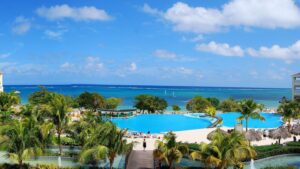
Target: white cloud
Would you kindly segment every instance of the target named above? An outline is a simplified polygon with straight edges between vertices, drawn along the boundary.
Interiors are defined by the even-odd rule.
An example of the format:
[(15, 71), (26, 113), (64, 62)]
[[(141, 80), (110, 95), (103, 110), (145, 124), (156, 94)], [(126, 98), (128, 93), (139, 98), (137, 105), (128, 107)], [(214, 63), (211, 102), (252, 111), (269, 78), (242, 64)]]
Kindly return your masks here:
[(298, 41), (291, 45), (286, 47), (282, 47), (278, 45), (274, 45), (270, 47), (267, 47), (263, 46), (258, 49), (249, 48), (248, 47), (247, 52), (250, 56), (257, 57), (262, 57), (269, 58), (280, 59), (284, 60), (288, 63), (292, 61), (293, 60), (300, 59), (300, 40), (298, 40)]
[(132, 72), (137, 70), (137, 66), (135, 62), (132, 62), (130, 65), (129, 70), (132, 71)]
[(176, 61), (184, 61), (186, 62), (195, 61), (195, 58), (188, 57), (179, 55), (173, 52), (163, 49), (158, 49), (154, 51), (153, 54), (156, 57), (162, 59)]
[(63, 63), (65, 64), (60, 65), (60, 69), (64, 71), (72, 71), (75, 67), (75, 65), (71, 63), (67, 62)]
[(0, 54), (0, 58), (3, 58), (1, 59), (9, 57), (11, 54), (12, 53), (2, 53), (4, 54)]
[(52, 39), (56, 40), (61, 39), (63, 34), (68, 31), (66, 30), (59, 30), (57, 31), (47, 30), (43, 33), (50, 39)]
[(155, 50), (153, 54), (155, 54), (153, 55), (159, 58), (166, 59), (170, 59), (172, 60), (177, 58), (177, 55), (175, 53), (162, 49), (159, 49)]
[(163, 15), (163, 12), (162, 12), (157, 9), (153, 8), (147, 4), (144, 4), (142, 8), (142, 11), (149, 14), (154, 15)]
[(78, 21), (103, 21), (110, 20), (112, 16), (109, 16), (105, 10), (99, 9), (93, 6), (76, 7), (72, 7), (66, 4), (62, 4), (64, 5), (59, 5), (48, 7), (50, 8), (45, 7), (41, 7), (36, 10), (36, 12), (39, 16), (52, 20), (71, 19)]
[(31, 28), (31, 24), (30, 20), (22, 16), (18, 16), (15, 20), (12, 28), (12, 32), (16, 34), (21, 35), (27, 33)]
[(163, 13), (160, 16), (165, 20), (173, 24), (174, 26), (174, 30), (178, 31), (200, 33), (204, 33), (217, 32), (222, 30), (225, 28), (235, 26), (254, 27), (269, 28), (273, 29), (276, 28), (292, 28), (300, 26), (300, 9), (293, 0), (265, 0), (263, 1), (259, 0), (233, 0), (223, 5), (221, 9), (216, 8), (196, 7), (189, 6), (188, 4), (182, 2), (178, 2), (164, 12), (144, 5), (144, 11), (151, 14)]
[(227, 56), (237, 56), (241, 57), (244, 56), (244, 50), (239, 46), (230, 46), (229, 44), (225, 43), (217, 43), (213, 41), (207, 44), (200, 44), (196, 46), (196, 50), (201, 51), (213, 53), (218, 55)]
[(85, 70), (89, 72), (91, 71), (92, 72), (100, 72), (104, 69), (104, 65), (101, 61), (100, 63), (100, 59), (97, 57), (87, 57), (85, 66)]
[(263, 58), (278, 59), (283, 60), (287, 63), (290, 63), (295, 60), (300, 60), (300, 39), (293, 44), (289, 46), (285, 47), (283, 47), (279, 45), (274, 45), (270, 47), (262, 46), (257, 49), (254, 48), (250, 48), (244, 49), (237, 45), (235, 46), (230, 46), (229, 44), (225, 43), (217, 43), (213, 41), (208, 43), (209, 44), (199, 44), (196, 46), (196, 50), (200, 51), (207, 52), (223, 56), (242, 56), (247, 55), (253, 57)]
[(184, 67), (171, 68), (169, 67), (166, 67), (162, 68), (163, 71), (168, 73), (177, 74), (188, 75), (192, 75), (194, 72), (192, 69)]

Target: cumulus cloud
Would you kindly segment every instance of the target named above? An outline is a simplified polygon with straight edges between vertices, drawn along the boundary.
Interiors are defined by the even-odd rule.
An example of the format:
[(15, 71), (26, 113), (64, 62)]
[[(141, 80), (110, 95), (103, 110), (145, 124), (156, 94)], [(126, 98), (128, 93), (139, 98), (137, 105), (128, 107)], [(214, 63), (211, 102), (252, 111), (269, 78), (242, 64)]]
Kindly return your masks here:
[(153, 54), (156, 57), (162, 59), (176, 61), (195, 61), (195, 59), (193, 58), (180, 55), (177, 54), (171, 51), (170, 51), (163, 49), (158, 49), (154, 51)]
[(142, 8), (142, 11), (149, 14), (156, 15), (163, 15), (163, 12), (162, 12), (157, 9), (153, 8), (149, 5), (148, 4), (144, 4)]
[(135, 62), (133, 62), (130, 64), (129, 71), (133, 71), (132, 72), (137, 70), (137, 66)]
[(200, 51), (207, 52), (223, 56), (242, 56), (246, 55), (254, 57), (267, 58), (284, 60), (286, 63), (290, 63), (294, 60), (300, 60), (300, 40), (297, 41), (291, 45), (286, 47), (283, 47), (279, 45), (274, 45), (270, 47), (262, 46), (257, 49), (253, 48), (250, 48), (244, 49), (237, 45), (235, 46), (230, 46), (229, 44), (225, 43), (217, 43), (213, 41), (208, 43), (209, 44), (202, 43), (204, 44), (199, 44), (196, 46), (196, 50)]
[(99, 9), (93, 6), (76, 7), (72, 7), (66, 4), (62, 4), (64, 5), (59, 5), (48, 7), (41, 7), (36, 10), (36, 13), (40, 16), (45, 18), (49, 20), (53, 20), (70, 19), (77, 21), (106, 21), (111, 19), (113, 17), (109, 16), (105, 10)]
[(88, 71), (100, 72), (104, 69), (104, 65), (101, 61), (100, 63), (100, 58), (96, 57), (90, 57), (92, 56), (88, 57), (87, 57), (85, 66), (85, 70)]
[(63, 34), (68, 31), (66, 30), (60, 30), (56, 31), (50, 30), (45, 30), (44, 34), (48, 37), (46, 38), (57, 40), (61, 39)]
[(22, 16), (18, 16), (15, 20), (12, 28), (12, 32), (15, 34), (21, 35), (27, 33), (31, 28), (31, 21), (28, 19)]
[(219, 55), (226, 56), (237, 56), (241, 57), (244, 56), (244, 51), (241, 47), (237, 45), (238, 46), (230, 46), (229, 44), (225, 43), (217, 43), (213, 41), (207, 44), (200, 44), (196, 46), (196, 50), (201, 51), (208, 52)]
[(267, 47), (263, 46), (258, 49), (249, 48), (247, 49), (247, 53), (251, 56), (255, 57), (259, 57), (272, 58), (285, 60), (286, 62), (290, 62), (293, 60), (300, 59), (300, 40), (298, 40), (298, 41), (291, 45), (286, 47), (282, 47), (278, 45), (274, 45), (270, 47)]
[(177, 55), (175, 53), (162, 49), (159, 49), (155, 50), (153, 54), (155, 54), (153, 55), (159, 58), (166, 59), (170, 59), (172, 60), (177, 58)]
[(225, 28), (234, 26), (257, 27), (274, 29), (275, 28), (292, 28), (300, 26), (300, 9), (293, 0), (263, 0), (265, 1), (257, 0), (233, 0), (223, 5), (221, 8), (208, 8), (200, 6), (194, 7), (182, 2), (178, 2), (165, 11), (160, 11), (147, 5), (144, 5), (144, 12), (151, 14), (156, 14), (161, 13), (160, 17), (174, 25), (174, 29), (177, 31), (200, 33), (218, 32)]

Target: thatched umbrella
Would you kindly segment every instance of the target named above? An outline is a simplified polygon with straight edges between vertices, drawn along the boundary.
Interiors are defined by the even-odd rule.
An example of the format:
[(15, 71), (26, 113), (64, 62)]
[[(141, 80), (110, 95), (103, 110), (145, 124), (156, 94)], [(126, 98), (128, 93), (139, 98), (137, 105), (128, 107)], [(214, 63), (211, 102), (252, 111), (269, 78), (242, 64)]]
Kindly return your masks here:
[(217, 128), (217, 129), (211, 132), (207, 135), (207, 139), (210, 140), (214, 139), (213, 138), (216, 133), (220, 133), (224, 135), (228, 135), (229, 134), (225, 131), (219, 128)]
[(296, 124), (298, 125), (294, 125), (292, 128), (291, 133), (296, 135), (300, 135), (300, 124)]
[(280, 143), (281, 139), (285, 139), (289, 137), (291, 137), (291, 135), (288, 130), (287, 128), (281, 127), (280, 128), (274, 129), (270, 131), (269, 137), (274, 139), (278, 139), (280, 145)]
[(262, 140), (262, 134), (261, 132), (257, 130), (257, 131), (253, 129), (248, 130), (245, 134), (244, 132), (244, 134), (247, 140), (251, 141), (249, 142), (254, 141), (258, 141)]

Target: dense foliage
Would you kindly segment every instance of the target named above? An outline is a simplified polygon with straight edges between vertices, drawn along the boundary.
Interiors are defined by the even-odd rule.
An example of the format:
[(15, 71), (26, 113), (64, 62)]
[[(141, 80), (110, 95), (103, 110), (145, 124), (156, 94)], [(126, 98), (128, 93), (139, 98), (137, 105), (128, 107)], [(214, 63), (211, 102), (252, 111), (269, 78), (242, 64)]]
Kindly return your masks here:
[(186, 109), (189, 111), (194, 113), (199, 112), (204, 112), (206, 108), (211, 107), (211, 105), (212, 107), (211, 102), (209, 102), (206, 98), (199, 96), (195, 96), (195, 97), (188, 101), (188, 103), (186, 105)]
[(80, 94), (77, 100), (79, 107), (82, 107), (93, 112), (95, 112), (99, 109), (104, 109), (106, 105), (105, 100), (105, 98), (97, 93), (83, 92), (85, 93)]
[(292, 102), (282, 102), (279, 106), (277, 111), (283, 116), (283, 120), (288, 123), (288, 128), (290, 131), (291, 125), (291, 123), (292, 119), (299, 118), (300, 116), (300, 103), (295, 101), (290, 101)]
[(220, 109), (224, 112), (234, 112), (238, 111), (239, 107), (238, 102), (231, 98), (228, 99), (224, 100), (220, 103)]
[(150, 113), (160, 112), (161, 114), (168, 106), (168, 104), (165, 99), (157, 97), (158, 96), (146, 95), (139, 95), (135, 97), (135, 100), (134, 107), (142, 111), (142, 112), (147, 111)]

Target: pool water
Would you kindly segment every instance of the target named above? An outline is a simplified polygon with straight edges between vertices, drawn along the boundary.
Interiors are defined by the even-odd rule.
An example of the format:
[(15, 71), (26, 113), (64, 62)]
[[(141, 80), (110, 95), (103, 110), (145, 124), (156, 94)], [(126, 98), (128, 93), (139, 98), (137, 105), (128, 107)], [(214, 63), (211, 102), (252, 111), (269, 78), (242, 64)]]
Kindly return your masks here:
[(129, 119), (119, 118), (113, 118), (112, 121), (114, 123), (119, 127), (122, 128), (126, 128), (131, 131), (136, 131), (146, 133), (149, 131), (152, 133), (159, 133), (171, 131), (179, 131), (196, 129), (205, 128), (212, 124), (210, 120), (206, 118), (196, 118), (188, 117), (183, 115), (171, 114), (142, 114), (137, 116), (128, 118)]
[[(262, 112), (261, 114), (265, 119), (265, 121), (263, 121), (256, 119), (249, 119), (248, 122), (248, 127), (251, 128), (277, 128), (283, 124), (282, 120), (281, 119), (281, 115), (272, 113), (266, 113)], [(236, 112), (230, 112), (228, 113), (221, 113), (217, 115), (223, 118), (223, 126), (226, 127), (234, 127), (234, 126), (237, 122), (237, 118), (241, 116), (241, 114)], [(244, 128), (246, 123), (244, 119), (242, 122)]]
[[(291, 154), (287, 155), (280, 155), (267, 158), (259, 160), (255, 160), (254, 164), (256, 169), (263, 169), (261, 168), (272, 166), (272, 167), (281, 166), (295, 166), (296, 169), (300, 169), (300, 154)], [(245, 167), (245, 169), (251, 169), (251, 168), (248, 162)]]
[[(127, 129), (130, 131), (135, 131), (140, 132), (147, 133), (148, 131), (152, 133), (161, 133), (171, 131), (179, 131), (206, 128), (215, 121), (210, 118), (202, 117), (203, 113), (197, 113), (193, 114), (187, 114), (183, 115), (171, 114), (143, 114), (133, 117), (127, 119), (121, 118), (113, 118), (111, 121), (121, 128)], [(277, 114), (269, 113), (261, 113), (261, 115), (267, 120), (263, 121), (253, 119), (249, 119), (248, 126), (250, 128), (276, 128), (282, 125), (281, 116)], [(232, 112), (227, 113), (221, 113), (217, 115), (223, 118), (223, 126), (228, 127), (234, 127), (237, 123), (237, 119), (240, 115), (240, 113)], [(245, 124), (244, 120), (243, 122), (244, 126)]]

